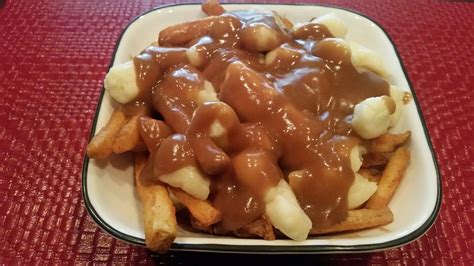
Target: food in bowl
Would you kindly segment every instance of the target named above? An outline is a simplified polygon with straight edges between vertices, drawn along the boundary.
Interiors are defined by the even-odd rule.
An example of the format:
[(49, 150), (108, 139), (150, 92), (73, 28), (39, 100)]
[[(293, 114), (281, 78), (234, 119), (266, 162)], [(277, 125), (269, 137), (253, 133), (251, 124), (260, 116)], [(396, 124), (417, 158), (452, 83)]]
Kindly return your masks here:
[[(387, 73), (377, 55), (369, 49), (343, 39), (346, 32), (344, 22), (332, 14), (319, 17), (307, 23), (294, 25), (286, 19), (270, 11), (255, 10), (227, 12), (216, 2), (211, 2), (216, 8), (208, 9), (209, 2), (202, 6), (208, 17), (167, 28), (160, 32), (157, 43), (150, 45), (132, 60), (111, 68), (105, 79), (105, 88), (120, 105), (112, 115), (108, 123), (90, 142), (87, 151), (90, 158), (106, 158), (113, 153), (133, 152), (135, 156), (135, 177), (137, 190), (144, 206), (145, 235), (147, 247), (158, 252), (167, 251), (177, 234), (177, 222), (191, 229), (218, 235), (232, 234), (242, 237), (260, 237), (269, 240), (284, 236), (299, 241), (311, 235), (362, 229), (391, 223), (393, 216), (387, 205), (408, 164), (410, 151), (405, 147), (411, 133), (391, 134), (387, 132), (397, 121), (403, 108), (404, 92), (388, 83), (384, 77)], [(185, 206), (177, 214), (177, 204)]]

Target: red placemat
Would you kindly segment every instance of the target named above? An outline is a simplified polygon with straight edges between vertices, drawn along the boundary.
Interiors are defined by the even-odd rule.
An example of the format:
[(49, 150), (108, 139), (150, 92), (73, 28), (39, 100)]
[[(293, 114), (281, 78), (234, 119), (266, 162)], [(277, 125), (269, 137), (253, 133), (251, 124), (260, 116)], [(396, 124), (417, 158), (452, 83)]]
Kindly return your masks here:
[[(80, 193), (82, 160), (103, 79), (116, 41), (121, 31), (131, 18), (155, 6), (178, 1), (134, 1), (52, 0), (34, 1), (8, 0), (0, 13), (0, 264), (105, 262), (110, 263), (182, 263), (201, 264), (211, 261), (247, 262), (263, 257), (234, 255), (188, 253), (183, 252), (157, 256), (140, 247), (136, 247), (111, 238), (99, 229), (85, 211)], [(474, 126), (474, 48), (474, 4), (465, 2), (367, 1), (325, 1), (317, 2), (353, 9), (374, 19), (386, 29), (398, 48), (420, 102), (434, 146), (443, 179), (443, 204), (439, 218), (433, 227), (425, 236), (406, 246), (382, 252), (363, 254), (295, 256), (266, 256), (265, 260), (278, 259), (278, 263), (317, 263), (384, 264), (388, 263), (419, 264), (472, 264), (473, 260), (474, 184), (474, 143), (472, 133)], [(279, 1), (286, 4), (294, 1)]]

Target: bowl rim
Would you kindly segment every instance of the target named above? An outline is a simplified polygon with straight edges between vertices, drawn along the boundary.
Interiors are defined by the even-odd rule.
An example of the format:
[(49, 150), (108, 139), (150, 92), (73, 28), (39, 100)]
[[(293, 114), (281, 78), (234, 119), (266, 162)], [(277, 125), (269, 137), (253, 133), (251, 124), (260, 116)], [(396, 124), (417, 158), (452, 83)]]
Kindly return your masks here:
[[(366, 15), (354, 10), (331, 5), (318, 4), (286, 3), (226, 3), (230, 5), (263, 5), (298, 6), (327, 7), (342, 10), (356, 14), (367, 19), (381, 29), (388, 39), (393, 47), (396, 56), (408, 85), (419, 116), (431, 155), (436, 174), (437, 188), (437, 196), (435, 205), (432, 212), (426, 221), (419, 227), (409, 234), (399, 238), (381, 243), (371, 244), (365, 244), (349, 246), (339, 245), (306, 245), (302, 246), (294, 245), (253, 245), (249, 246), (243, 245), (215, 244), (191, 244), (173, 243), (170, 250), (175, 251), (191, 251), (225, 253), (245, 253), (249, 254), (266, 253), (290, 254), (301, 253), (327, 253), (372, 252), (402, 246), (418, 239), (432, 227), (438, 216), (441, 206), (442, 192), (441, 177), (438, 164), (429, 133), (419, 102), (397, 48), (388, 32), (378, 23)], [(103, 220), (99, 213), (94, 208), (89, 198), (87, 184), (89, 158), (85, 152), (83, 161), (81, 190), (85, 207), (88, 213), (99, 227), (114, 238), (136, 245), (145, 246), (145, 239), (126, 234), (116, 229)], [(179, 3), (158, 6), (139, 14), (129, 21), (120, 34), (114, 48), (110, 62), (108, 66), (107, 71), (113, 66), (118, 49), (126, 32), (131, 25), (143, 16), (161, 9), (172, 8), (180, 6), (197, 6), (201, 3)], [(88, 143), (92, 138), (96, 130), (100, 110), (105, 92), (104, 86), (102, 86), (95, 112)]]

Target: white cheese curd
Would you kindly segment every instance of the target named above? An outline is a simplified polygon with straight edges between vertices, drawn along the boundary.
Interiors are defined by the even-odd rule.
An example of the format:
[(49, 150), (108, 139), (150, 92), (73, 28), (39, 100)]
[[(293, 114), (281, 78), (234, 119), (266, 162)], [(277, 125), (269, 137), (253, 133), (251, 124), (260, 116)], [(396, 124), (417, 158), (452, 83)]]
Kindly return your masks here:
[(120, 103), (124, 104), (129, 102), (136, 98), (139, 93), (139, 89), (136, 80), (136, 76), (134, 64), (132, 60), (123, 63), (118, 65), (113, 66), (109, 71), (105, 78), (104, 85), (105, 89), (109, 92), (113, 99)]
[(368, 69), (379, 74), (384, 77), (388, 76), (387, 71), (384, 66), (382, 58), (374, 51), (360, 44), (353, 41), (349, 41), (349, 44), (351, 52), (351, 60), (355, 68), (363, 68)]
[(207, 199), (210, 192), (210, 181), (200, 170), (193, 166), (187, 166), (182, 168), (171, 173), (165, 174), (159, 176), (159, 180), (171, 186), (179, 188), (191, 195), (199, 199), (203, 200)]
[(355, 173), (354, 183), (351, 186), (348, 193), (348, 209), (354, 209), (360, 206), (364, 203), (376, 192), (377, 188), (377, 182), (372, 182), (367, 179), (361, 175), (357, 173)]
[(351, 125), (358, 135), (365, 139), (371, 139), (379, 136), (387, 132), (390, 124), (390, 117), (395, 111), (395, 103), (391, 97), (387, 96), (381, 96), (379, 97), (374, 97), (368, 98), (358, 104), (354, 108), (354, 113), (351, 121)]
[(278, 185), (272, 188), (266, 193), (264, 201), (265, 201), (265, 213), (270, 220), (274, 227), (293, 240), (302, 241), (306, 239), (312, 227), (312, 222), (299, 205), (297, 200), (292, 190), (288, 184), (284, 179), (280, 179)]
[(208, 80), (204, 81), (204, 85), (203, 89), (199, 91), (196, 100), (196, 102), (200, 105), (206, 102), (210, 102), (219, 101), (219, 98), (218, 100), (217, 95), (213, 86)]
[(311, 23), (315, 23), (325, 25), (334, 37), (342, 38), (346, 35), (347, 31), (347, 27), (345, 24), (345, 22), (334, 14), (330, 13), (316, 18), (311, 21)]

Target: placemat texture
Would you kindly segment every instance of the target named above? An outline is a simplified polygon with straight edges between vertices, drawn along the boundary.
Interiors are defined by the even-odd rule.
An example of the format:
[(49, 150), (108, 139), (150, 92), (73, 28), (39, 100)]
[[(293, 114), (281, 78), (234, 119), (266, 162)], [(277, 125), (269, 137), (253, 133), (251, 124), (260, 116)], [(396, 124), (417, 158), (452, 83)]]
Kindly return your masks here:
[[(151, 8), (166, 3), (162, 1), (35, 0), (7, 0), (0, 14), (0, 264), (65, 263), (95, 262), (100, 263), (182, 263), (201, 264), (213, 261), (251, 262), (262, 257), (237, 255), (178, 253), (156, 256), (145, 249), (117, 241), (101, 231), (87, 215), (81, 196), (81, 170), (83, 157), (103, 80), (114, 46), (121, 31), (132, 18)], [(473, 263), (474, 183), (474, 142), (473, 138), (474, 116), (474, 48), (474, 4), (466, 2), (434, 1), (368, 1), (321, 1), (317, 2), (349, 8), (363, 13), (377, 21), (386, 29), (398, 48), (420, 102), (434, 146), (443, 180), (443, 201), (441, 213), (433, 228), (424, 236), (409, 245), (383, 252), (363, 254), (295, 256), (268, 256), (263, 258), (270, 261), (276, 259), (281, 263), (378, 264), (449, 264), (456, 265)], [(165, 1), (169, 5), (178, 1)], [(310, 3), (314, 1), (297, 1)]]

